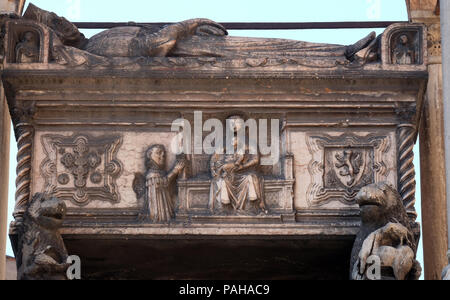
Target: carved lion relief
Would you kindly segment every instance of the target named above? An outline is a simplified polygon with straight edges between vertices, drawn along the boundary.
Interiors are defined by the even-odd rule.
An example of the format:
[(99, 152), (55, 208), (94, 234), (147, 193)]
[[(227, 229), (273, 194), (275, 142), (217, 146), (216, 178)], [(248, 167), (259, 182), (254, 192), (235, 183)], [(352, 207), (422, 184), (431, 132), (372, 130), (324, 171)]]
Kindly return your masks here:
[(311, 178), (311, 183), (308, 189), (307, 198), (310, 206), (319, 206), (332, 201), (339, 201), (347, 205), (351, 205), (355, 204), (354, 200), (357, 193), (362, 187), (372, 183), (380, 182), (386, 179), (389, 172), (383, 158), (384, 154), (388, 152), (390, 148), (390, 139), (386, 136), (369, 135), (365, 136), (360, 136), (348, 134), (333, 137), (328, 135), (311, 135), (307, 136), (307, 141), (308, 149), (312, 156), (308, 168)]
[(70, 137), (58, 135), (44, 135), (41, 139), (46, 158), (41, 165), (41, 174), (45, 180), (45, 192), (50, 193), (63, 200), (68, 200), (79, 206), (83, 206), (94, 200), (116, 203), (120, 202), (120, 196), (117, 190), (116, 181), (122, 170), (122, 163), (117, 159), (116, 155), (121, 143), (121, 137), (94, 137), (82, 134), (77, 134)]

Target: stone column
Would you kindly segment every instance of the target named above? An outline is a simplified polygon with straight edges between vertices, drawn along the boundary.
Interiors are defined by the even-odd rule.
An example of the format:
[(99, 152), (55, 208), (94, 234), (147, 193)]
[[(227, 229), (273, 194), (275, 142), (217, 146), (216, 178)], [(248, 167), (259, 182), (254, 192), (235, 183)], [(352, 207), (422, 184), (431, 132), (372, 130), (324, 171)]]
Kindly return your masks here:
[[(7, 215), (9, 175), (9, 168), (10, 126), (11, 122), (9, 112), (4, 93), (3, 88), (0, 83), (0, 162), (0, 280), (5, 279), (6, 263), (6, 247), (7, 225)], [(24, 6), (25, 0), (0, 0), (0, 14), (8, 14), (12, 13), (21, 14)], [(0, 60), (0, 76), (2, 69)]]
[(7, 104), (4, 95), (3, 88), (0, 84), (0, 151), (0, 222), (0, 280), (5, 279), (6, 261), (6, 248), (7, 226), (8, 199), (9, 171), (9, 159), (10, 153), (9, 149), (10, 143), (10, 118)]
[[(445, 144), (446, 151), (445, 153), (446, 175), (447, 186), (450, 186), (450, 57), (447, 55), (443, 55), (443, 87), (444, 109)], [(447, 0), (441, 1), (440, 7), (441, 19), (442, 52), (446, 54), (450, 53), (450, 2)], [(450, 187), (447, 191), (447, 218), (448, 248), (448, 254), (450, 260)]]
[(447, 236), (446, 191), (445, 168), (443, 163), (445, 159), (444, 142), (443, 102), (442, 89), (442, 65), (439, 2), (435, 0), (407, 0), (410, 21), (426, 24), (428, 32), (428, 64), (429, 80), (424, 101), (423, 113), (420, 125), (420, 145), (422, 212), (422, 236), (424, 248), (424, 265), (425, 279), (432, 280), (440, 279), (442, 270), (447, 264), (446, 252), (447, 248)]

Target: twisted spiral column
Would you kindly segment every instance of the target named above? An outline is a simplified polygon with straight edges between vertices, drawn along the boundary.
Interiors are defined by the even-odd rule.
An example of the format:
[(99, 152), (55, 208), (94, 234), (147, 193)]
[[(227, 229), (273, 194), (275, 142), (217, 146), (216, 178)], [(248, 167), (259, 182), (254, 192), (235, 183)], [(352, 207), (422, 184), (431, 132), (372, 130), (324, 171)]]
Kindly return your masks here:
[(416, 189), (415, 172), (415, 168), (413, 163), (414, 157), (413, 149), (415, 144), (416, 129), (414, 125), (408, 124), (403, 124), (398, 126), (397, 130), (398, 142), (398, 186), (399, 192), (402, 197), (404, 205), (407, 211), (408, 215), (413, 221), (418, 217), (415, 209), (415, 193)]
[(18, 149), (17, 160), (17, 170), (16, 168), (17, 175), (16, 180), (15, 209), (13, 214), (17, 225), (21, 223), (27, 204), (30, 198), (31, 169), (32, 147), (34, 132), (32, 125), (28, 123), (20, 123), (16, 125), (16, 132)]

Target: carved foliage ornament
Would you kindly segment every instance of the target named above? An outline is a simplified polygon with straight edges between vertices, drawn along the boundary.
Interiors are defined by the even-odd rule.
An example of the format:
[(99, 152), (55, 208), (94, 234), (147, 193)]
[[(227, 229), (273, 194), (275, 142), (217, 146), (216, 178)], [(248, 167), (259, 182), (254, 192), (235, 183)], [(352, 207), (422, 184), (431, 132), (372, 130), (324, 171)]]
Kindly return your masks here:
[(351, 205), (355, 204), (354, 198), (360, 189), (364, 186), (369, 184), (386, 180), (389, 172), (382, 156), (390, 150), (390, 139), (386, 136), (370, 135), (364, 136), (360, 136), (348, 134), (344, 134), (339, 136), (319, 135), (308, 135), (307, 142), (308, 149), (312, 156), (308, 168), (311, 178), (311, 183), (308, 189), (307, 196), (308, 201), (311, 206), (319, 206), (332, 201), (339, 201), (347, 205)]
[(81, 206), (86, 205), (92, 200), (107, 201), (115, 204), (121, 200), (117, 190), (116, 181), (122, 170), (122, 163), (117, 159), (116, 155), (121, 143), (121, 137), (93, 137), (81, 134), (68, 137), (57, 135), (45, 135), (41, 138), (43, 147), (47, 158), (41, 163), (41, 173), (46, 182), (45, 189), (47, 193), (51, 192), (56, 196), (64, 200), (70, 200), (75, 204)]
[(440, 57), (442, 55), (441, 42), (441, 30), (440, 23), (436, 23), (434, 24), (430, 24), (427, 28), (427, 33), (428, 51), (430, 56)]

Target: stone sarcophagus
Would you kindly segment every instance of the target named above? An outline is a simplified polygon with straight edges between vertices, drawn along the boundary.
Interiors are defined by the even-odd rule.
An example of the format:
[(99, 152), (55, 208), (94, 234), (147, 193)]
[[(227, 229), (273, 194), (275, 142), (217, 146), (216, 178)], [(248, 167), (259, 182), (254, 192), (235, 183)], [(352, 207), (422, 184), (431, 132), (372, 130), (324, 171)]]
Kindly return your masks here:
[[(413, 151), (423, 95), (427, 80), (425, 27), (414, 24), (394, 24), (378, 37), (372, 34), (351, 46), (319, 44), (287, 40), (230, 37), (222, 26), (209, 20), (195, 19), (160, 28), (136, 27), (112, 28), (87, 40), (70, 22), (31, 5), (23, 17), (3, 20), (3, 83), (14, 124), (18, 148), (17, 187), (15, 217), (10, 236), (16, 240), (34, 193), (42, 193), (62, 200), (68, 208), (61, 230), (68, 252), (82, 257), (84, 278), (325, 278), (348, 278), (352, 244), (361, 224), (356, 196), (364, 186), (385, 182), (398, 191), (411, 223), (416, 219)], [(215, 150), (208, 149), (212, 131), (216, 133)], [(241, 145), (237, 137), (239, 132), (250, 138)], [(251, 136), (257, 136), (256, 149), (250, 145)]]

